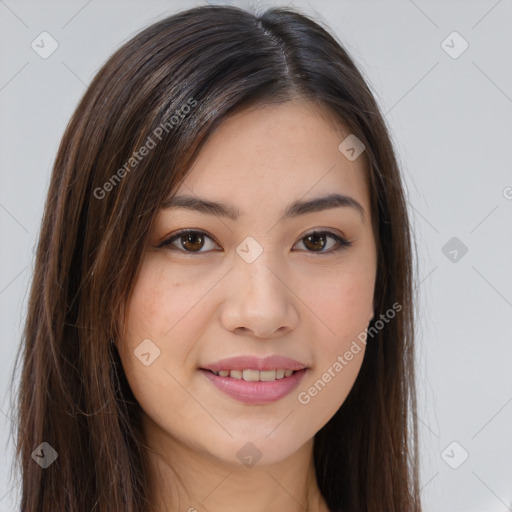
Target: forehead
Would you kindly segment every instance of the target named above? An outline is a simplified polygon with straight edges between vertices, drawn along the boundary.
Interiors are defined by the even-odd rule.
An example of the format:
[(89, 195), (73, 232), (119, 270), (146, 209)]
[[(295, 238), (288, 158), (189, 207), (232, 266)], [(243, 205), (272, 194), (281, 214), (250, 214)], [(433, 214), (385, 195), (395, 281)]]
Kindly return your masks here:
[(238, 204), (243, 211), (245, 205), (252, 207), (254, 202), (261, 206), (301, 197), (337, 192), (349, 194), (367, 206), (367, 198), (364, 155), (351, 162), (339, 149), (340, 143), (350, 134), (350, 130), (340, 122), (335, 122), (329, 113), (310, 103), (294, 100), (286, 103), (271, 105), (261, 105), (238, 113), (222, 122), (206, 143), (176, 195), (193, 193), (201, 196)]

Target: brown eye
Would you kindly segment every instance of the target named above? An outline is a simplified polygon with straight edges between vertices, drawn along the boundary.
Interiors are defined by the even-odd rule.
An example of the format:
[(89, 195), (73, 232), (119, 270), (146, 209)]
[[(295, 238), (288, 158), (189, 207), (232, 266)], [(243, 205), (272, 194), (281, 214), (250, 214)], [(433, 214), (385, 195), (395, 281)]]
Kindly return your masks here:
[[(208, 251), (200, 251), (205, 245), (205, 241), (209, 240), (213, 243), (213, 239), (204, 232), (196, 230), (185, 230), (178, 233), (161, 243), (160, 247), (167, 247), (171, 250), (175, 250), (187, 253), (202, 253)], [(215, 250), (217, 244), (213, 244)]]
[(315, 251), (320, 251), (325, 247), (326, 243), (325, 238), (326, 238), (324, 234), (320, 235), (309, 235), (305, 237), (304, 238), (305, 242), (305, 246)]
[[(353, 243), (331, 232), (327, 231), (319, 232), (315, 231), (307, 235), (301, 239), (304, 245), (308, 250), (308, 252), (323, 254), (329, 254), (350, 246)], [(322, 250), (328, 245), (326, 241), (329, 237), (336, 242), (327, 250)]]
[(181, 243), (182, 247), (188, 250), (190, 249), (194, 252), (201, 249), (204, 244), (204, 237), (199, 233), (189, 233), (181, 236)]

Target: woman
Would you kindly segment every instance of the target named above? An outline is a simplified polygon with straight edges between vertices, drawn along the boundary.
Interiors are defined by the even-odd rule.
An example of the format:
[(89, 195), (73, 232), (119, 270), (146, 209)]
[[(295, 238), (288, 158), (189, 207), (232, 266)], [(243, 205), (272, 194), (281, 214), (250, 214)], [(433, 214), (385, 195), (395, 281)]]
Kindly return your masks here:
[(388, 132), (372, 94), (347, 53), (328, 31), (295, 9), (273, 8), (258, 16), (235, 7), (207, 6), (187, 10), (151, 25), (121, 47), (96, 74), (66, 129), (54, 166), (43, 219), (22, 347), (22, 371), (18, 400), (18, 455), (22, 479), (22, 511), (83, 511), (274, 510), (322, 512), (420, 511), (415, 409), (412, 242), (401, 178)]

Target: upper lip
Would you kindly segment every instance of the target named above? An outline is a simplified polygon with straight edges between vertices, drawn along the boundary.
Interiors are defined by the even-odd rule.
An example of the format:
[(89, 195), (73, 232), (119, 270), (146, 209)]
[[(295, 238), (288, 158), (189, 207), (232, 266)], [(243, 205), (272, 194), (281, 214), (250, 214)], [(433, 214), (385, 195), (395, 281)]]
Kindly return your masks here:
[(278, 369), (291, 370), (300, 370), (306, 368), (305, 365), (293, 359), (284, 356), (276, 355), (272, 355), (265, 358), (260, 358), (246, 355), (224, 359), (207, 365), (201, 368), (217, 372), (223, 370), (241, 370), (250, 369), (262, 371)]

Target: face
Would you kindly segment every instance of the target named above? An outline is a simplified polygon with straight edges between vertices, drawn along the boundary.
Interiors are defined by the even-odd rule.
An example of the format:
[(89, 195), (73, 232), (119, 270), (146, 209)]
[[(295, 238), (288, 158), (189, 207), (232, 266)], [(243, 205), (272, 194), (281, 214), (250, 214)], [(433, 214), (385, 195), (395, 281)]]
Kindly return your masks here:
[[(190, 196), (189, 202), (160, 210), (151, 228), (147, 250), (124, 318), (124, 337), (117, 344), (130, 387), (143, 410), (146, 431), (174, 446), (180, 446), (228, 464), (240, 464), (245, 454), (261, 457), (259, 464), (273, 463), (292, 455), (315, 435), (343, 403), (354, 383), (362, 363), (365, 347), (361, 340), (373, 312), (373, 298), (376, 273), (376, 248), (371, 226), (369, 196), (365, 181), (363, 155), (351, 161), (337, 147), (351, 132), (319, 115), (318, 107), (295, 101), (246, 111), (225, 121), (209, 140), (175, 196)], [(295, 208), (288, 216), (284, 215), (295, 202), (310, 202), (335, 193), (350, 199)], [(194, 200), (222, 203), (227, 212), (212, 208), (193, 209)], [(242, 358), (222, 364), (226, 358)]]

